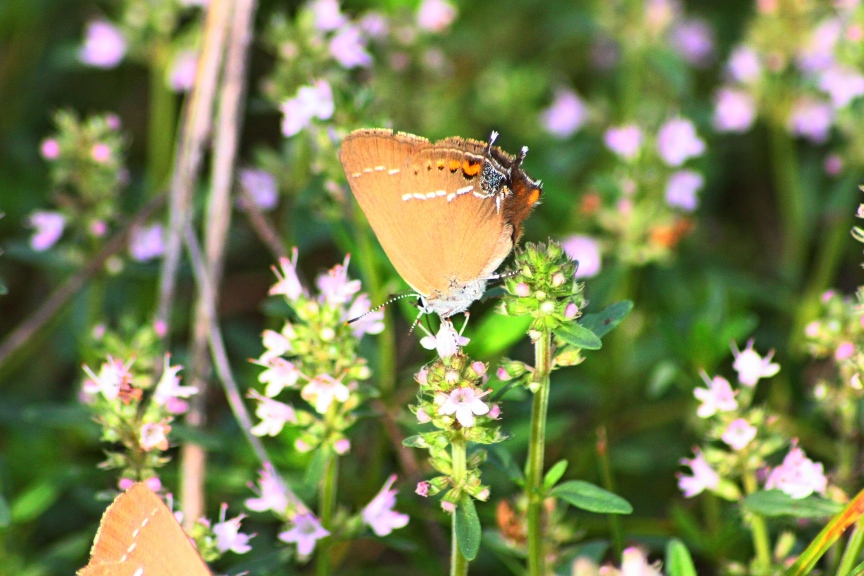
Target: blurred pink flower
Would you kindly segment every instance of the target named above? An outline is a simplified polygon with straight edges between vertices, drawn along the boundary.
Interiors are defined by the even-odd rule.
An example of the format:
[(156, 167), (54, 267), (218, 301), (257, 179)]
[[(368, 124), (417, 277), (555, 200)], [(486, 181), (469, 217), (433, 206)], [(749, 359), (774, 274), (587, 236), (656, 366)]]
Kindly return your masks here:
[(792, 133), (803, 137), (817, 144), (824, 143), (828, 138), (834, 119), (834, 112), (830, 104), (805, 96), (798, 99), (793, 105), (789, 120), (789, 128)]
[(728, 88), (719, 89), (715, 97), (714, 126), (720, 132), (746, 132), (754, 122), (756, 114), (755, 102), (750, 94), (743, 90)]
[(361, 29), (355, 25), (346, 25), (337, 32), (330, 41), (329, 47), (329, 51), (332, 57), (343, 67), (349, 69), (357, 67), (370, 67), (373, 61), (371, 56), (366, 50), (366, 41), (361, 34)]
[(117, 66), (126, 54), (127, 43), (125, 38), (120, 30), (105, 20), (97, 20), (89, 23), (86, 28), (84, 44), (79, 51), (79, 60), (83, 63), (90, 66), (107, 69)]
[(647, 27), (653, 34), (660, 33), (666, 30), (672, 22), (676, 20), (680, 15), (682, 8), (679, 1), (673, 0), (647, 0), (644, 4), (645, 22)]
[(272, 330), (265, 330), (262, 334), (262, 343), (265, 350), (257, 360), (264, 365), (273, 359), (289, 352), (293, 352), (293, 346), (290, 339), (294, 334), (293, 326), (286, 322), (285, 326), (281, 332), (277, 332)]
[(276, 436), (280, 434), (283, 428), (286, 423), (296, 423), (297, 419), (295, 411), (293, 407), (287, 404), (274, 400), (263, 395), (254, 390), (249, 390), (249, 397), (254, 399), (258, 402), (255, 414), (261, 421), (251, 429), (251, 433), (256, 436)]
[(153, 401), (160, 406), (166, 405), (173, 398), (188, 398), (193, 395), (198, 393), (198, 388), (194, 386), (181, 386), (179, 374), (183, 367), (179, 365), (170, 366), (170, 354), (165, 354), (162, 376), (154, 388)]
[(359, 280), (350, 280), (348, 276), (348, 267), (350, 260), (350, 254), (345, 257), (343, 264), (337, 264), (326, 273), (318, 276), (316, 283), (324, 302), (332, 306), (337, 307), (349, 302), (354, 295), (361, 289), (361, 284)]
[(361, 515), (365, 524), (369, 525), (377, 536), (387, 536), (395, 529), (399, 529), (407, 525), (409, 521), (408, 515), (400, 513), (394, 510), (397, 491), (391, 488), (396, 479), (396, 474), (390, 476), (376, 496), (363, 509)]
[(37, 210), (32, 213), (28, 219), (29, 226), (34, 229), (34, 233), (30, 240), (30, 245), (32, 249), (40, 252), (47, 250), (55, 244), (61, 237), (64, 229), (66, 220), (64, 216), (57, 212)]
[(345, 314), (343, 320), (347, 321), (354, 320), (351, 324), (352, 332), (356, 338), (361, 338), (365, 333), (374, 334), (378, 334), (384, 330), (384, 324), (383, 322), (384, 314), (383, 310), (377, 310), (373, 312), (369, 312), (371, 305), (368, 295), (364, 293), (357, 296)]
[(350, 451), (351, 445), (350, 441), (345, 438), (341, 438), (334, 443), (333, 448), (336, 453), (340, 455), (345, 455)]
[(230, 550), (238, 554), (244, 554), (250, 551), (252, 547), (247, 543), (254, 535), (246, 534), (240, 532), (240, 526), (241, 522), (245, 516), (242, 514), (236, 517), (226, 520), (225, 515), (227, 511), (227, 504), (223, 504), (221, 509), (220, 518), (220, 522), (215, 524), (212, 529), (213, 533), (216, 537), (216, 547), (219, 552), (224, 553)]
[(714, 471), (705, 459), (703, 453), (697, 448), (695, 451), (695, 457), (691, 459), (681, 459), (680, 463), (691, 468), (693, 475), (689, 476), (678, 474), (678, 485), (687, 499), (697, 495), (706, 489), (715, 489), (719, 484), (720, 479), (718, 474)]
[(841, 156), (837, 154), (829, 154), (825, 159), (823, 165), (824, 172), (830, 176), (837, 176), (843, 171), (843, 160)]
[(660, 128), (657, 139), (657, 145), (660, 156), (668, 165), (678, 167), (690, 158), (702, 155), (705, 150), (705, 143), (699, 138), (691, 121), (683, 118), (675, 118), (668, 121)]
[(91, 156), (94, 161), (98, 163), (105, 163), (109, 161), (112, 157), (112, 153), (111, 149), (107, 144), (103, 143), (97, 143), (93, 145), (91, 152)]
[(60, 147), (58, 141), (53, 138), (48, 138), (43, 141), (40, 147), (40, 152), (43, 158), (50, 160), (54, 160), (58, 158), (60, 154)]
[(813, 462), (807, 458), (802, 450), (794, 444), (784, 459), (782, 464), (772, 470), (765, 484), (766, 489), (779, 489), (794, 499), (802, 499), (815, 492), (824, 494), (827, 488), (827, 480), (824, 474), (822, 464)]
[(688, 212), (695, 210), (698, 205), (697, 192), (704, 186), (704, 177), (700, 173), (689, 170), (682, 170), (674, 173), (670, 176), (665, 189), (665, 199), (668, 205), (672, 207), (676, 207)]
[(266, 384), (265, 393), (267, 396), (272, 398), (276, 396), (285, 388), (292, 388), (297, 382), (301, 374), (299, 369), (291, 362), (281, 357), (276, 357), (271, 359), (265, 365), (266, 369), (258, 377), (259, 383)]
[(417, 12), (417, 23), (418, 27), (424, 30), (438, 33), (442, 32), (451, 25), (457, 14), (456, 8), (450, 3), (443, 0), (423, 0)]
[(87, 365), (83, 365), (83, 369), (88, 376), (83, 385), (84, 392), (89, 395), (101, 393), (106, 400), (115, 400), (119, 395), (120, 389), (124, 384), (128, 385), (132, 380), (132, 376), (129, 369), (135, 360), (131, 360), (125, 364), (121, 360), (108, 356), (107, 361), (102, 364), (98, 375), (93, 372)]
[(734, 393), (729, 382), (724, 378), (720, 376), (716, 376), (711, 380), (703, 371), (702, 376), (706, 384), (707, 388), (695, 388), (693, 394), (702, 403), (697, 410), (697, 415), (701, 418), (708, 418), (719, 412), (725, 412), (737, 410), (738, 406)]
[(819, 86), (830, 98), (835, 109), (839, 109), (845, 107), (855, 99), (864, 95), (864, 76), (854, 69), (838, 65), (834, 65), (821, 72), (819, 79)]
[(561, 243), (564, 250), (571, 259), (579, 263), (574, 278), (587, 278), (592, 277), (599, 273), (601, 266), (601, 256), (599, 244), (597, 240), (589, 236), (576, 234), (566, 237)]
[(607, 130), (604, 136), (605, 146), (625, 160), (632, 160), (637, 156), (642, 142), (642, 132), (637, 126), (632, 124), (620, 127), (614, 127)]
[(837, 348), (834, 355), (837, 361), (842, 361), (850, 358), (854, 355), (855, 351), (855, 345), (851, 342), (847, 341), (840, 344)]
[(807, 73), (817, 72), (825, 69), (834, 63), (834, 55), (835, 47), (842, 33), (842, 22), (837, 18), (828, 18), (817, 26), (803, 45), (796, 58), (799, 69)]
[(455, 415), (456, 420), (464, 427), (472, 427), (475, 423), (475, 416), (486, 415), (489, 411), (489, 406), (481, 399), (490, 392), (489, 391), (480, 393), (474, 387), (461, 387), (453, 390), (448, 394), (445, 395), (444, 401), (438, 409), (438, 413), (442, 415)]
[(428, 497), (430, 485), (429, 481), (421, 481), (416, 485), (415, 493), (423, 497)]
[(271, 267), (278, 280), (268, 291), (269, 296), (282, 294), (290, 301), (296, 301), (303, 292), (303, 288), (300, 282), (296, 271), (298, 255), (298, 250), (295, 246), (292, 251), (292, 259), (281, 257), (279, 261), (279, 270), (275, 266)]
[(420, 343), (422, 347), (428, 350), (436, 350), (440, 358), (448, 358), (454, 355), (459, 351), (459, 347), (466, 345), (469, 341), (468, 337), (463, 337), (461, 333), (456, 331), (451, 320), (445, 318), (441, 323), (437, 334), (433, 335), (428, 331), (422, 323), (418, 325), (428, 335), (421, 338)]
[(319, 374), (307, 383), (301, 390), (301, 397), (314, 407), (314, 408), (320, 415), (326, 413), (331, 404), (335, 401), (346, 403), (350, 396), (350, 391), (348, 387), (341, 382), (341, 377), (336, 379), (327, 374)]
[[(663, 576), (659, 566), (659, 562), (649, 563), (647, 555), (645, 552), (636, 547), (629, 547), (623, 550), (621, 560), (622, 558), (620, 576)], [(599, 572), (603, 574), (603, 567)]]
[(121, 125), (121, 121), (118, 115), (112, 113), (105, 116), (105, 121), (108, 128), (115, 131), (120, 129)]
[(754, 340), (748, 340), (747, 346), (743, 351), (739, 351), (736, 344), (732, 342), (732, 351), (735, 358), (733, 365), (733, 369), (738, 373), (739, 382), (743, 385), (750, 387), (755, 386), (760, 378), (768, 378), (772, 377), (778, 373), (780, 369), (780, 364), (770, 362), (775, 351), (770, 350), (764, 359), (753, 348)]
[[(257, 207), (263, 211), (269, 211), (276, 207), (278, 200), (278, 193), (277, 182), (275, 176), (269, 172), (264, 170), (246, 168), (240, 170), (238, 178), (240, 184)], [(242, 202), (238, 199), (238, 205), (243, 206)]]
[(296, 96), (283, 102), (280, 107), (283, 117), (281, 128), (284, 136), (289, 137), (301, 132), (315, 118), (325, 120), (331, 117), (335, 109), (331, 86), (324, 80), (319, 80), (310, 86), (304, 86), (299, 89)]
[(375, 39), (386, 37), (389, 31), (389, 23), (387, 19), (383, 14), (376, 12), (368, 12), (359, 22), (360, 27), (367, 37)]
[(723, 433), (720, 439), (735, 450), (743, 450), (756, 436), (758, 430), (743, 419), (739, 418), (731, 422)]
[(541, 120), (547, 131), (554, 136), (562, 139), (566, 139), (577, 131), (585, 124), (587, 117), (587, 110), (585, 104), (574, 91), (568, 89), (560, 88), (555, 91), (555, 96), (551, 105), (541, 113)]
[(337, 29), (347, 22), (347, 18), (342, 14), (337, 0), (315, 0), (309, 5), (314, 15), (315, 27), (321, 31), (331, 31)]
[(149, 226), (137, 227), (132, 230), (129, 237), (129, 248), (130, 254), (135, 261), (143, 262), (161, 256), (165, 251), (163, 227), (161, 223), (157, 223)]
[(762, 65), (758, 53), (749, 46), (740, 45), (731, 52), (726, 68), (727, 72), (732, 80), (743, 83), (748, 83), (758, 79), (762, 71)]
[(714, 53), (714, 44), (713, 33), (707, 22), (700, 19), (692, 18), (681, 20), (674, 24), (670, 33), (670, 43), (673, 49), (686, 61), (696, 67), (705, 67), (710, 64)]
[(293, 525), (290, 529), (279, 534), (278, 538), (285, 542), (297, 544), (298, 556), (305, 557), (311, 554), (317, 541), (329, 535), (331, 533), (323, 528), (318, 519), (309, 513), (296, 515), (292, 520)]
[(183, 50), (175, 54), (168, 71), (168, 86), (176, 92), (185, 92), (189, 91), (193, 88), (197, 72), (198, 62), (199, 57), (197, 51), (193, 50)]
[(287, 491), (274, 471), (271, 465), (268, 462), (259, 473), (259, 488), (255, 489), (250, 483), (250, 487), (258, 494), (258, 498), (250, 498), (245, 501), (245, 506), (251, 510), (261, 512), (269, 510), (279, 515), (284, 514), (288, 506), (288, 502)]
[(169, 446), (167, 436), (171, 429), (169, 424), (162, 422), (155, 423), (153, 422), (147, 422), (141, 427), (140, 434), (140, 445), (142, 450), (148, 452), (154, 449), (167, 450)]

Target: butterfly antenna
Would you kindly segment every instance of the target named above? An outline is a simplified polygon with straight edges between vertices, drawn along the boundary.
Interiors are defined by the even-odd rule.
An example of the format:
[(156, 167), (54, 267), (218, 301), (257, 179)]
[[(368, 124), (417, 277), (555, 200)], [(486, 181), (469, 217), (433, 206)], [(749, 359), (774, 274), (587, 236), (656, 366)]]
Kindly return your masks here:
[(376, 312), (382, 309), (386, 306), (396, 301), (409, 297), (413, 296), (417, 297), (417, 294), (413, 292), (407, 292), (393, 296), (381, 304), (358, 316), (354, 318), (350, 319), (345, 322), (346, 324), (350, 324), (361, 319), (369, 314)]
[(491, 150), (494, 143), (499, 135), (499, 133), (498, 132), (493, 130), (490, 135), (488, 146), (487, 144), (486, 156), (490, 156), (491, 154)]
[(409, 335), (413, 333), (414, 329), (415, 329), (426, 312), (423, 308), (422, 309), (421, 307), (418, 315), (415, 320), (412, 324), (409, 330)]
[(487, 280), (500, 280), (512, 277), (518, 274), (520, 272), (517, 270), (512, 270), (507, 272), (499, 274), (493, 274), (485, 278)]
[(527, 146), (523, 146), (515, 161), (515, 166), (519, 168), (522, 164), (526, 156), (527, 156), (528, 148)]

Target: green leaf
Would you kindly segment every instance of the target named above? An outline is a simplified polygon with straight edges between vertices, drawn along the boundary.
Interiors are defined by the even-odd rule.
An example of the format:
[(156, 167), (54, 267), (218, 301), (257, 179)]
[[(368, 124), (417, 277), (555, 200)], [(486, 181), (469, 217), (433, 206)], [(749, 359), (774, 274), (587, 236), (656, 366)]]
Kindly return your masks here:
[(469, 495), (465, 494), (460, 500), (455, 511), (455, 529), (457, 542), (462, 555), (469, 561), (473, 560), (476, 556), (479, 549), (481, 534), (481, 526), (473, 500)]
[(8, 504), (7, 500), (0, 494), (0, 528), (4, 528), (8, 527), (11, 523), (11, 511)]
[(324, 476), (332, 454), (329, 450), (320, 448), (314, 451), (312, 458), (307, 467), (304, 476), (304, 485), (310, 489), (314, 489)]
[(827, 518), (839, 512), (842, 508), (841, 504), (815, 496), (811, 496), (801, 499), (794, 499), (780, 490), (767, 490), (754, 493), (744, 499), (744, 507), (748, 510), (766, 517), (791, 516), (798, 518)]
[(544, 477), (544, 489), (547, 490), (551, 489), (561, 478), (565, 472), (568, 466), (568, 460), (561, 460), (551, 467)]
[(510, 452), (504, 449), (500, 444), (488, 446), (489, 461), (491, 465), (499, 469), (511, 480), (520, 485), (524, 484), (524, 474), (521, 468), (515, 462)]
[(524, 339), (532, 319), (530, 316), (506, 316), (499, 314), (487, 314), (477, 326), (469, 325), (471, 339), (464, 351), (472, 358), (487, 359), (501, 354), (517, 342)]
[(595, 513), (620, 514), (631, 514), (633, 510), (632, 506), (624, 499), (593, 484), (577, 480), (573, 480), (555, 486), (548, 494), (562, 499), (575, 507)]
[(617, 326), (629, 313), (633, 308), (633, 302), (625, 300), (610, 305), (600, 312), (586, 315), (581, 319), (581, 324), (593, 332), (597, 337), (601, 338)]
[(10, 514), (13, 523), (18, 524), (29, 522), (34, 520), (40, 516), (49, 508), (54, 505), (59, 496), (59, 489), (55, 484), (48, 482), (44, 482), (30, 487), (16, 499), (12, 504)]
[(860, 576), (864, 575), (864, 561), (853, 568), (847, 575), (848, 576)]
[(666, 550), (665, 566), (668, 576), (698, 576), (691, 556), (685, 545), (679, 539), (672, 539), (667, 543)]
[(580, 349), (597, 350), (602, 347), (602, 343), (599, 337), (589, 329), (575, 322), (571, 322), (558, 328), (554, 333), (568, 343)]

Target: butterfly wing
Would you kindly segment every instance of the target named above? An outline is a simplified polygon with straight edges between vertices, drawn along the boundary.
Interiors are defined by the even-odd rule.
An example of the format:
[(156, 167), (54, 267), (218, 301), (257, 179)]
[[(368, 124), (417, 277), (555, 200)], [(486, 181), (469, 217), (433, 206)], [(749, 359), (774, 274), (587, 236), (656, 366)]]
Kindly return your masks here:
[(117, 498), (109, 507), (103, 517), (92, 548), (90, 563), (77, 573), (81, 576), (180, 576), (211, 576), (210, 572), (170, 510), (159, 497), (143, 484), (138, 483)]
[(439, 294), (446, 296), (452, 287), (488, 277), (512, 249), (513, 229), (496, 206), (496, 200), (481, 189), (480, 176), (483, 164), (483, 143), (452, 138), (434, 144), (420, 137), (383, 130), (360, 130), (349, 135), (343, 142), (340, 157), (352, 190), (381, 244), (394, 266), (407, 283), (424, 296)]

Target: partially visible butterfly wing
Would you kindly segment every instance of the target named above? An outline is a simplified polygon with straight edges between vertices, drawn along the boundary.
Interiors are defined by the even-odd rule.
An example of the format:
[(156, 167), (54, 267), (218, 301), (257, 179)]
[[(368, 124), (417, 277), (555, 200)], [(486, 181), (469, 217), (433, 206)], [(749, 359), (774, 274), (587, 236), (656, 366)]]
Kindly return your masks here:
[(121, 495), (109, 506), (102, 519), (91, 553), (91, 562), (77, 573), (81, 576), (211, 576), (210, 572), (170, 510), (159, 497), (143, 484), (138, 483)]
[(479, 183), (484, 143), (452, 138), (433, 144), (422, 138), (383, 130), (363, 130), (352, 133), (343, 142), (340, 157), (353, 192), (389, 258), (402, 277), (421, 294), (447, 293), (452, 282), (463, 283), (489, 276), (512, 249), (512, 228), (497, 209), (494, 198), (484, 198)]

